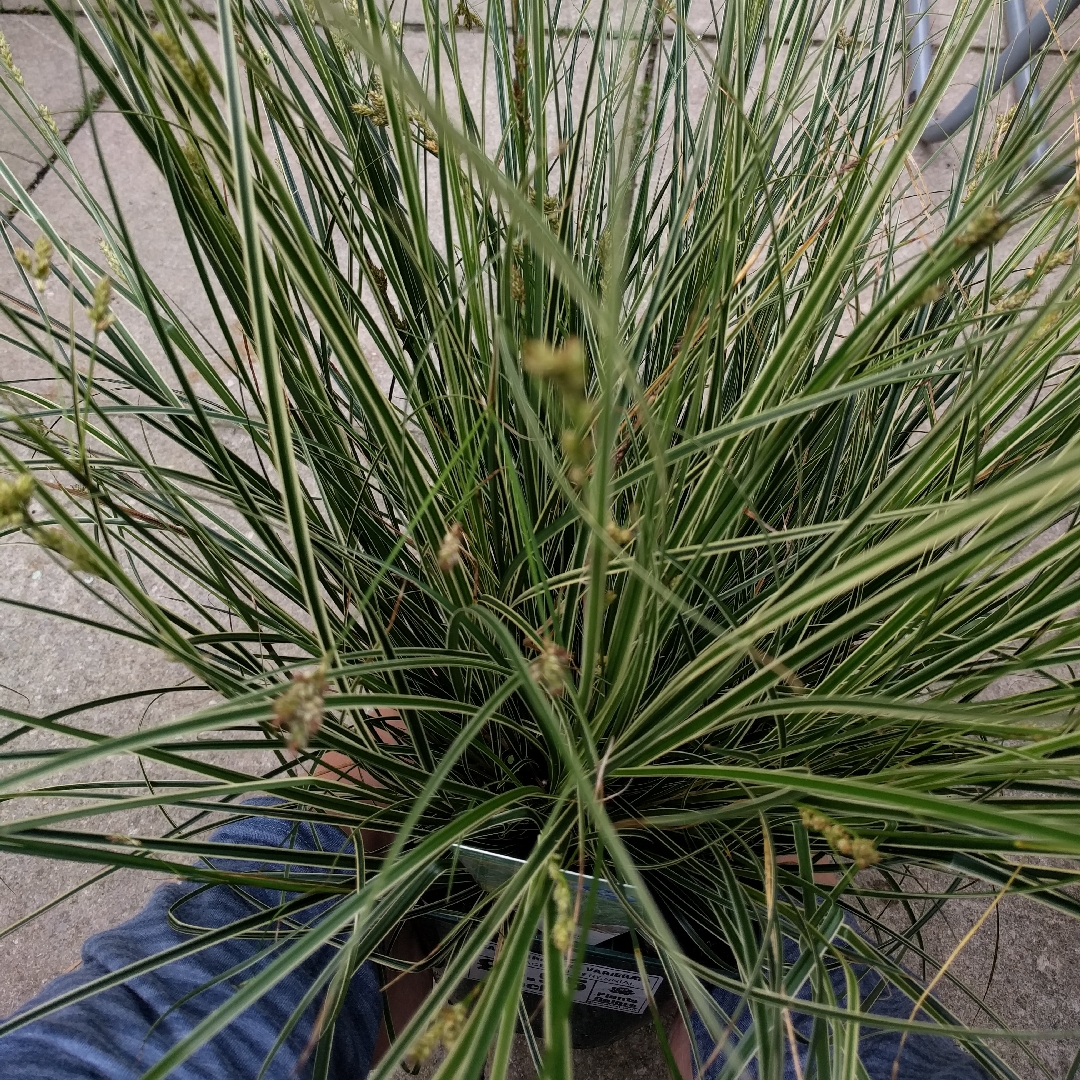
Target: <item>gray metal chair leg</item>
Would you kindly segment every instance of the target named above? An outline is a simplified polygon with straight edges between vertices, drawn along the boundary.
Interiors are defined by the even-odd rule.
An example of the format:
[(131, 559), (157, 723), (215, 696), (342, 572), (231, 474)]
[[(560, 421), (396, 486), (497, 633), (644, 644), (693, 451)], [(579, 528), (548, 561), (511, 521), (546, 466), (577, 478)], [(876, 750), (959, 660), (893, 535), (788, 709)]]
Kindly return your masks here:
[[(1020, 102), (1030, 86), (1030, 101), (1036, 101), (1037, 87), (1031, 85), (1031, 57), (1046, 43), (1054, 27), (1080, 6), (1080, 0), (1036, 0), (1040, 8), (1032, 18), (1028, 18), (1025, 0), (1002, 0), (1005, 25), (1006, 47), (1001, 51), (988, 78), (990, 94), (996, 94), (1006, 82), (1015, 79), (1014, 100)], [(934, 48), (930, 40), (929, 0), (905, 0), (906, 32), (910, 70), (907, 96), (908, 104), (913, 103), (926, 85), (934, 59)], [(979, 91), (979, 87), (972, 87), (945, 118), (933, 117), (920, 137), (926, 145), (948, 139), (972, 118)], [(1066, 165), (1050, 171), (1042, 178), (1048, 187), (1072, 181), (1075, 176), (1075, 166)], [(1048, 144), (1042, 140), (1031, 154), (1030, 165), (1035, 166), (1048, 152)]]
[[(1009, 45), (1026, 33), (1028, 26), (1028, 18), (1025, 0), (1004, 0), (1004, 21), (1007, 41)], [(1023, 99), (1031, 82), (1031, 64), (1025, 64), (1014, 77), (1012, 85), (1014, 100), (1017, 104)], [(1048, 146), (1044, 140), (1036, 147), (1031, 156), (1032, 165), (1036, 164), (1047, 152)], [(1029, 103), (1034, 104), (1038, 95), (1038, 86), (1031, 86)]]
[[(989, 93), (994, 94), (1024, 69), (1030, 72), (1030, 59), (1047, 41), (1054, 27), (1080, 6), (1080, 0), (1041, 0), (1040, 9), (1028, 20), (1021, 4), (1013, 31), (1007, 26), (1009, 43), (999, 56), (989, 77)], [(906, 0), (909, 21), (914, 14), (913, 31), (909, 40), (912, 52), (912, 101), (925, 85), (929, 64), (923, 69), (924, 56), (932, 57), (932, 48), (927, 40), (921, 45), (913, 32), (917, 29), (928, 36), (929, 27), (926, 0)], [(972, 87), (958, 104), (943, 118), (934, 117), (928, 124), (922, 136), (923, 142), (934, 143), (949, 138), (971, 120), (979, 92), (979, 87)], [(916, 62), (919, 66), (920, 78), (916, 78)]]
[(907, 0), (906, 6), (911, 69), (908, 96), (909, 103), (914, 102), (925, 86), (934, 58), (933, 47), (930, 40), (929, 0)]

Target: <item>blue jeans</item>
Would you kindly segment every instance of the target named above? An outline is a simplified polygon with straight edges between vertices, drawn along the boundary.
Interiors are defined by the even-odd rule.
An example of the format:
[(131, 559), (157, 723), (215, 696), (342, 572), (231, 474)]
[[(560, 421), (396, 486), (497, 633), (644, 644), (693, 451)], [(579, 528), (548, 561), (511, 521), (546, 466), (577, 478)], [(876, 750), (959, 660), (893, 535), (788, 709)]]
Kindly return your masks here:
[[(924, 1034), (908, 1034), (905, 1039), (901, 1032), (869, 1027), (864, 1023), (860, 1026), (859, 1057), (871, 1080), (957, 1080), (988, 1080), (987, 1074), (978, 1062), (949, 1038)], [(863, 1010), (872, 1014), (905, 1020), (911, 1018), (914, 1002), (897, 988), (883, 982), (877, 974), (863, 967), (855, 966)], [(790, 1012), (794, 1039), (786, 1038), (782, 1080), (799, 1080), (810, 1075), (809, 1051), (813, 1032), (813, 1018), (792, 1008)], [(733, 1048), (752, 1021), (744, 998), (727, 990), (715, 988), (712, 995), (726, 1015), (733, 1020), (726, 1048)], [(726, 1055), (715, 1051), (715, 1042), (696, 1013), (691, 1017), (692, 1035), (705, 1069), (702, 1080), (715, 1080), (722, 1070)], [(843, 971), (837, 967), (830, 975), (834, 995), (840, 1008), (846, 1003), (846, 981)], [(798, 958), (796, 943), (790, 939), (784, 940), (786, 959), (791, 962)], [(750, 1061), (744, 1074), (756, 1080), (758, 1073), (755, 1061)], [(799, 1056), (799, 1068), (795, 1066), (790, 1044), (793, 1040)], [(808, 984), (795, 996), (809, 999), (810, 989)], [(932, 1019), (921, 1010), (915, 1019), (924, 1023)], [(867, 1009), (866, 1003), (872, 994), (878, 994)]]
[[(245, 937), (220, 942), (50, 1014), (0, 1038), (0, 1078), (18, 1080), (136, 1080), (168, 1050), (286, 948), (267, 938)], [(286, 902), (295, 895), (259, 888), (206, 887), (185, 883), (160, 886), (140, 913), (126, 923), (87, 939), (82, 948), (82, 966), (50, 982), (20, 1013), (131, 964), (192, 941), (192, 936), (171, 926), (169, 915), (192, 928), (224, 927)], [(336, 954), (333, 945), (320, 948), (170, 1074), (176, 1080), (255, 1080), (297, 1006)], [(382, 1018), (380, 985), (374, 966), (367, 962), (355, 973), (335, 1030), (330, 1076), (362, 1079), (369, 1069)], [(211, 836), (215, 842), (342, 853), (345, 869), (352, 869), (351, 845), (340, 828), (302, 825), (271, 817), (249, 817), (223, 826)], [(313, 1071), (309, 1043), (324, 996), (320, 991), (284, 1039), (264, 1074), (264, 1080), (302, 1080)], [(216, 869), (254, 871), (260, 865), (250, 861), (214, 859)], [(298, 922), (313, 922), (327, 911), (327, 901), (291, 916)], [(261, 798), (251, 801), (264, 805), (280, 801)], [(263, 869), (281, 872), (281, 865), (267, 864)]]
[[(135, 1080), (287, 946), (265, 938), (237, 937), (211, 945), (28, 1023), (0, 1039), (0, 1077), (21, 1080)], [(333, 945), (321, 947), (169, 1074), (175, 1080), (256, 1080), (265, 1064), (264, 1080), (305, 1080), (312, 1072), (311, 1038), (324, 995), (319, 991), (275, 1049), (289, 1019), (336, 954)], [(88, 939), (83, 946), (81, 967), (56, 979), (18, 1011), (24, 1013), (107, 974), (191, 941), (191, 935), (173, 926), (169, 916), (188, 927), (225, 927), (288, 901), (294, 895), (265, 889), (182, 883), (159, 887), (143, 910), (126, 923)], [(335, 1029), (329, 1074), (332, 1080), (361, 1080), (369, 1070), (382, 1018), (381, 990), (374, 966), (366, 962), (354, 974)], [(211, 836), (216, 842), (351, 855), (351, 846), (337, 827), (301, 825), (270, 817), (249, 817), (223, 826)], [(950, 1039), (922, 1035), (907, 1038), (900, 1056), (899, 1080), (983, 1080), (985, 1072)], [(901, 1035), (864, 1028), (859, 1052), (872, 1080), (890, 1080)], [(693, 1018), (693, 1035), (703, 1061), (713, 1060), (706, 1072), (707, 1080), (717, 1075), (723, 1063), (698, 1016)], [(894, 988), (880, 996), (872, 1012), (907, 1018), (913, 1002)], [(737, 1016), (732, 1037), (744, 1034), (750, 1021), (737, 996), (717, 988), (713, 995), (727, 1014)], [(806, 1076), (805, 1042), (811, 1033), (812, 1019), (793, 1012), (793, 1024), (802, 1045), (800, 1068)], [(291, 916), (295, 921), (311, 923), (324, 914), (332, 901), (325, 901)], [(217, 869), (254, 870), (252, 861), (216, 860)], [(796, 1071), (789, 1052), (784, 1069), (785, 1080), (795, 1080)], [(876, 976), (864, 975), (864, 997)], [(838, 975), (837, 998), (843, 1002), (843, 978)], [(267, 863), (265, 869), (281, 872), (282, 865)], [(277, 800), (257, 799), (252, 802), (269, 806)]]

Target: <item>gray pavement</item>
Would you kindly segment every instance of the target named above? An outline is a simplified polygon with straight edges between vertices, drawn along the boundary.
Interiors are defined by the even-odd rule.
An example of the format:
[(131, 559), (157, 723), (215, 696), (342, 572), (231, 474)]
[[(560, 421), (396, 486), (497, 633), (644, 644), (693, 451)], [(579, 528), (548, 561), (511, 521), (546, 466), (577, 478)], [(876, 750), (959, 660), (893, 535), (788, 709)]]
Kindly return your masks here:
[[(148, 687), (177, 688), (187, 673), (155, 652), (96, 629), (57, 620), (27, 609), (0, 609), (0, 703), (39, 716), (77, 702)], [(960, 953), (952, 969), (978, 991), (976, 996), (1006, 1022), (1020, 1028), (1080, 1028), (1080, 937), (1075, 924), (1055, 916), (1028, 899), (1008, 898)], [(0, 940), (0, 1015), (5, 1014), (57, 974), (77, 964), (82, 938), (132, 914), (155, 883), (126, 871), (104, 879)], [(192, 282), (186, 249), (169, 209), (167, 191), (119, 117), (102, 109), (96, 113), (97, 129), (108, 165), (119, 179), (122, 207), (145, 264), (170, 297), (197, 323), (206, 313), (205, 300)], [(0, 24), (29, 87), (48, 106), (61, 132), (71, 137), (69, 152), (99, 190), (89, 129), (82, 127), (94, 87), (84, 85), (63, 35), (46, 14), (9, 14), (13, 4), (0, 4)], [(0, 590), (17, 601), (64, 610), (107, 623), (114, 619), (104, 604), (35, 547), (11, 541), (0, 550)], [(0, 115), (0, 152), (63, 232), (91, 250), (96, 247), (98, 232), (73, 201), (62, 174), (47, 168), (50, 155), (20, 139), (10, 118)], [(85, 867), (0, 855), (0, 928), (16, 923), (91, 875)], [(577, 1075), (587, 1078), (661, 1078), (665, 1073), (653, 1033), (646, 1028), (615, 1046), (574, 1055)], [(164, 692), (160, 697), (137, 699), (95, 710), (80, 720), (102, 732), (118, 732), (172, 718), (207, 700), (205, 695)], [(972, 901), (929, 925), (923, 941), (930, 955), (943, 961), (979, 916), (985, 903)], [(929, 193), (946, 192), (956, 158), (946, 149), (933, 156), (921, 150), (911, 166)], [(1059, 1041), (1033, 1045), (1053, 1077), (1064, 1077), (1080, 1043)], [(941, 992), (965, 1019), (984, 1026), (994, 1022), (947, 984)], [(7, 377), (28, 377), (34, 372), (7, 349), (0, 358)], [(1021, 1050), (1005, 1048), (1002, 1052), (1025, 1078), (1039, 1073)], [(121, 760), (103, 763), (110, 775), (141, 779), (135, 761)], [(125, 830), (159, 830), (164, 824), (149, 811), (139, 819), (125, 818)], [(533, 1074), (523, 1051), (515, 1056), (514, 1078)], [(983, 65), (978, 43), (964, 70), (976, 74)], [(0, 289), (16, 282), (8, 267), (0, 267)], [(420, 38), (407, 42), (410, 53), (423, 51)], [(15, 813), (0, 803), (0, 817)]]
[[(27, 15), (5, 15), (1, 27), (23, 73), (27, 90), (37, 102), (47, 106), (59, 130), (67, 135), (77, 128), (98, 99), (97, 88), (88, 73), (80, 71), (67, 37), (51, 17)], [(25, 119), (5, 96), (0, 121), (0, 146), (5, 160), (23, 185), (30, 184), (47, 169), (51, 155), (43, 144), (33, 145), (22, 133), (26, 127)]]

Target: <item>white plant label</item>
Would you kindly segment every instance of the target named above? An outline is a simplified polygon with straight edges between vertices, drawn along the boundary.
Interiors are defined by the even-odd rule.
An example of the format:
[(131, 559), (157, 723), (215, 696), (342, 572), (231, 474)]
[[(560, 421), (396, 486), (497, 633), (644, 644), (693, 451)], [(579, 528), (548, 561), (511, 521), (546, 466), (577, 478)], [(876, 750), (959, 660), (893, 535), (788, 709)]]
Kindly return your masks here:
[[(574, 995), (574, 1002), (595, 1007), (639, 1015), (644, 1012), (648, 1004), (646, 988), (638, 972), (585, 962), (580, 971), (578, 987)], [(543, 960), (540, 954), (529, 952), (522, 990), (528, 993), (542, 995), (544, 987)], [(495, 942), (488, 945), (469, 970), (467, 978), (474, 981), (481, 981), (487, 977), (495, 958)], [(648, 978), (648, 987), (654, 995), (663, 982), (662, 977), (651, 974)]]

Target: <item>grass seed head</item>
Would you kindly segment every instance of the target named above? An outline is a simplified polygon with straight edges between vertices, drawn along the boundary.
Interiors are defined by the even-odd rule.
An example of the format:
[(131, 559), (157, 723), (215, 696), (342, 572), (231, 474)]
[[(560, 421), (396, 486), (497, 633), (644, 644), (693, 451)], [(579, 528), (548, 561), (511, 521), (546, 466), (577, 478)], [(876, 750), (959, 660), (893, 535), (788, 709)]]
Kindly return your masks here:
[(465, 533), (463, 527), (460, 523), (456, 522), (449, 527), (443, 538), (437, 553), (437, 560), (440, 570), (444, 573), (450, 573), (461, 565), (465, 538)]
[(368, 119), (376, 126), (385, 127), (389, 124), (385, 95), (379, 74), (373, 71), (367, 91), (365, 102), (356, 103), (351, 106), (352, 111)]
[(1031, 292), (1030, 288), (1022, 288), (1009, 295), (999, 298), (991, 309), (991, 313), (997, 314), (1017, 310), (1023, 307), (1027, 302), (1031, 296)]
[(543, 201), (544, 215), (551, 227), (557, 231), (560, 224), (565, 203), (556, 196), (550, 195), (545, 195)]
[(114, 277), (120, 280), (124, 280), (124, 276), (118, 255), (109, 241), (103, 237), (99, 239), (99, 247)]
[(448, 1048), (452, 1048), (460, 1038), (468, 1017), (468, 1005), (463, 1001), (445, 1007), (443, 1011), (443, 1023), (442, 1042)]
[(16, 83), (21, 86), (24, 85), (24, 80), (19, 68), (15, 65), (12, 53), (9, 45), (4, 34), (0, 31), (0, 60), (7, 69)]
[(184, 82), (204, 97), (209, 97), (211, 93), (211, 81), (208, 71), (201, 62), (191, 62), (182, 45), (165, 30), (157, 30), (152, 36), (165, 53)]
[(815, 831), (823, 832), (830, 823), (828, 818), (810, 808), (805, 807), (800, 810), (801, 819), (804, 826)]
[(527, 138), (531, 131), (531, 123), (527, 100), (526, 84), (528, 67), (528, 51), (524, 35), (518, 34), (515, 40), (514, 51), (514, 77), (511, 90), (511, 100), (514, 117), (523, 135)]
[(872, 840), (857, 837), (852, 839), (850, 855), (858, 869), (865, 869), (880, 862), (880, 854), (876, 849)]
[(59, 137), (60, 133), (57, 125), (47, 105), (43, 104), (39, 104), (37, 108), (42, 119), (54, 136)]
[(555, 948), (565, 956), (573, 946), (575, 926), (573, 914), (573, 901), (568, 883), (556, 860), (552, 857), (547, 864), (548, 874), (553, 884), (552, 898), (555, 908), (556, 917), (551, 929), (551, 940)]
[(1000, 152), (1003, 141), (1019, 109), (1019, 103), (1015, 103), (995, 118), (994, 131), (992, 146), (992, 154), (996, 158)]
[(35, 483), (33, 476), (25, 471), (11, 480), (0, 477), (0, 529), (11, 526), (19, 527), (30, 522), (28, 505), (34, 491)]
[(880, 854), (876, 849), (872, 840), (854, 836), (843, 826), (809, 807), (803, 807), (800, 811), (801, 820), (805, 827), (821, 833), (836, 852), (852, 859), (858, 869), (863, 869), (880, 861)]
[(112, 293), (112, 287), (110, 278), (106, 276), (100, 279), (94, 290), (92, 304), (86, 310), (95, 334), (100, 334), (109, 328), (116, 318), (110, 308)]
[(54, 250), (51, 242), (46, 236), (40, 236), (35, 240), (32, 252), (18, 246), (14, 250), (14, 258), (32, 279), (38, 292), (43, 294), (49, 276), (52, 271), (51, 262)]
[(466, 0), (459, 0), (454, 13), (454, 22), (465, 30), (482, 29), (484, 25), (482, 20), (479, 17), (469, 6)]
[(547, 638), (543, 640), (539, 656), (530, 664), (529, 672), (532, 679), (553, 697), (560, 697), (565, 689), (570, 657), (568, 651)]
[(586, 465), (591, 462), (593, 451), (592, 439), (588, 434), (581, 436), (573, 428), (568, 428), (563, 431), (560, 440), (561, 448), (565, 457), (568, 461), (578, 465)]
[(841, 825), (833, 823), (825, 828), (823, 834), (828, 842), (841, 854), (846, 855), (850, 855), (851, 851), (851, 836)]
[(450, 1004), (442, 1008), (425, 1031), (414, 1041), (405, 1058), (405, 1064), (410, 1070), (414, 1070), (428, 1061), (441, 1044), (451, 1049), (459, 1041), (469, 1016), (474, 991), (460, 1002)]
[(524, 304), (526, 297), (526, 291), (523, 273), (518, 265), (516, 261), (510, 266), (510, 288), (511, 298), (515, 304), (520, 305)]
[(61, 528), (36, 528), (32, 534), (35, 540), (42, 546), (68, 560), (70, 570), (96, 576), (103, 576), (101, 567), (91, 553), (86, 550), (82, 545)]
[(989, 205), (982, 208), (969, 224), (954, 238), (955, 245), (973, 252), (992, 245), (1003, 237), (1008, 231), (1012, 224), (1011, 220), (1001, 215), (995, 206)]
[(408, 119), (417, 127), (417, 141), (427, 150), (434, 155), (438, 155), (438, 141), (437, 134), (433, 126), (422, 111), (414, 107), (409, 107), (407, 111)]
[(574, 406), (585, 399), (585, 356), (583, 347), (579, 339), (571, 336), (560, 347), (553, 347), (541, 341), (531, 340), (525, 343), (522, 350), (522, 360), (525, 370), (535, 377), (550, 383), (559, 391), (568, 406)]
[(1040, 278), (1045, 274), (1054, 269), (1071, 261), (1073, 253), (1070, 249), (1056, 252), (1039, 254), (1032, 268), (1027, 271), (1025, 276), (1029, 279)]
[(944, 283), (937, 281), (928, 286), (918, 295), (916, 303), (920, 306), (932, 304), (942, 297), (944, 293)]
[(312, 737), (320, 730), (324, 713), (324, 699), (326, 688), (325, 674), (326, 668), (324, 660), (315, 670), (304, 673), (295, 673), (289, 686), (276, 698), (273, 708), (273, 726), (285, 733), (288, 748), (293, 751), (306, 749)]

